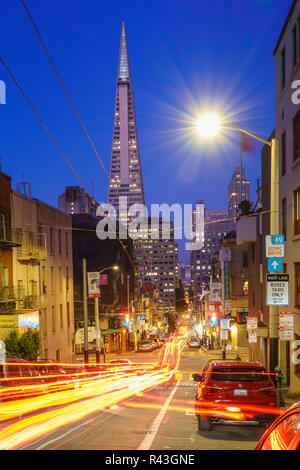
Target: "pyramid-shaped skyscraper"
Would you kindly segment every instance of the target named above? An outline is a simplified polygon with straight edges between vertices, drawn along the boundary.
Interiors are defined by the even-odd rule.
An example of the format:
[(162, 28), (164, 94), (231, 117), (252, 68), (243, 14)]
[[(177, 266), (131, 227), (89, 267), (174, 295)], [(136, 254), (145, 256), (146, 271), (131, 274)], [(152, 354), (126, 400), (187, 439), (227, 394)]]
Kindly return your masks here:
[(119, 61), (116, 96), (115, 107), (113, 135), (108, 203), (119, 209), (119, 196), (127, 196), (127, 206), (129, 207), (134, 204), (145, 204), (141, 165), (134, 104), (127, 45), (125, 25), (123, 21), (121, 28), (121, 35)]

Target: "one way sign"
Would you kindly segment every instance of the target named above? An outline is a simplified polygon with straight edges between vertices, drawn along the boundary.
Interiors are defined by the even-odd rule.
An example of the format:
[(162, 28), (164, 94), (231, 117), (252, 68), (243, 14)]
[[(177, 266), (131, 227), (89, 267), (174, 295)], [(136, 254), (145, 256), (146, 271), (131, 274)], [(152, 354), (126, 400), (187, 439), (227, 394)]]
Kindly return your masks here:
[(272, 272), (276, 273), (277, 272), (282, 272), (283, 267), (282, 258), (268, 258), (268, 272), (272, 273)]

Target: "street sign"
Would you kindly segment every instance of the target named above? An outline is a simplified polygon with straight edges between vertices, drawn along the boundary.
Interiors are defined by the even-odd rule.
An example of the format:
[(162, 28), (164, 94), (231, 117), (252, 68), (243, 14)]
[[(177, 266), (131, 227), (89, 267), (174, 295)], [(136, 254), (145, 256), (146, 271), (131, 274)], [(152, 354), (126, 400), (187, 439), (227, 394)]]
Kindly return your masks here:
[(221, 329), (220, 332), (220, 340), (228, 340), (228, 330), (226, 329)]
[(230, 327), (230, 319), (221, 318), (220, 321), (220, 326), (221, 330), (228, 330)]
[(94, 339), (100, 339), (101, 337), (101, 330), (97, 329), (95, 329), (94, 332)]
[(280, 334), (280, 340), (287, 341), (293, 340), (294, 338), (293, 323), (294, 325), (294, 317), (293, 312), (280, 312), (279, 320)]
[(285, 306), (289, 305), (289, 274), (267, 274), (267, 306)]
[(248, 333), (248, 342), (251, 343), (257, 343), (257, 329), (253, 329), (255, 330), (249, 330)]
[(248, 317), (247, 320), (247, 329), (248, 331), (257, 329), (258, 325), (258, 318), (256, 317)]
[(268, 271), (272, 273), (273, 272), (282, 272), (283, 266), (282, 258), (268, 258)]
[(283, 258), (284, 256), (284, 235), (267, 235), (266, 238), (266, 257), (269, 258)]

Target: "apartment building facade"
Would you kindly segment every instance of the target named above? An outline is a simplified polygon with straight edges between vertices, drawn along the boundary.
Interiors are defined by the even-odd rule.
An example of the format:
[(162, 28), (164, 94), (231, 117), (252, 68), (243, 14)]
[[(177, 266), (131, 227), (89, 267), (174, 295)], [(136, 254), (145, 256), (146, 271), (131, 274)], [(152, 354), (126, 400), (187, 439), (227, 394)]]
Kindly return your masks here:
[(22, 302), (18, 302), (17, 311), (22, 319), (22, 328), (31, 327), (39, 328), (41, 335), (41, 356), (46, 359), (51, 359), (60, 362), (72, 362), (74, 347), (73, 274), (72, 243), (72, 222), (71, 217), (61, 212), (55, 208), (39, 200), (30, 198), (17, 192), (11, 191), (11, 202), (12, 227), (20, 242), (18, 247), (13, 248), (13, 283), (16, 289), (22, 296)]
[(295, 87), (299, 89), (300, 71), (300, 0), (294, 0), (284, 24), (274, 51), (275, 65), (275, 87), (276, 137), (279, 141), (280, 158), (279, 165), (280, 230), (285, 236), (284, 272), (288, 273), (290, 278), (289, 293), (289, 306), (283, 307), (285, 311), (293, 312), (294, 322), (294, 341), (290, 341), (288, 347), (285, 341), (279, 341), (279, 363), (290, 362), (290, 393), (300, 393), (300, 365), (293, 360), (295, 341), (300, 341), (300, 103), (295, 94)]

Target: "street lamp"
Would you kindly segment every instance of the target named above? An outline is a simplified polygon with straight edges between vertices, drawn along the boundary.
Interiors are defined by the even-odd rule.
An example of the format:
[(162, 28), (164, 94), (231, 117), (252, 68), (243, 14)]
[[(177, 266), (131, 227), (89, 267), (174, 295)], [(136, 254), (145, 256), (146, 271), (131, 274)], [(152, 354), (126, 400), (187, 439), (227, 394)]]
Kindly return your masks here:
[[(277, 235), (279, 232), (279, 142), (277, 138), (273, 138), (270, 140), (263, 139), (239, 126), (231, 124), (223, 123), (217, 115), (213, 113), (206, 113), (200, 117), (197, 123), (197, 131), (202, 137), (211, 138), (217, 135), (220, 131), (220, 129), (225, 128), (236, 130), (253, 138), (269, 146), (271, 150), (271, 163), (270, 208), (270, 235)], [(270, 370), (272, 371), (278, 364), (278, 332), (279, 326), (278, 311), (278, 307), (274, 306), (269, 306), (269, 326), (270, 348)], [(240, 180), (242, 176), (240, 173)]]
[[(99, 301), (98, 297), (94, 297), (95, 313), (95, 321), (96, 341), (96, 363), (99, 364), (100, 362), (100, 338), (99, 331), (100, 333), (99, 322)], [(105, 271), (110, 269), (115, 271), (119, 271), (119, 266), (115, 265), (114, 266), (103, 268), (99, 273), (99, 298), (100, 296), (100, 274)], [(103, 344), (103, 351), (105, 351), (104, 349), (105, 347), (104, 342)], [(103, 353), (105, 358), (105, 353), (105, 352), (104, 353)]]

